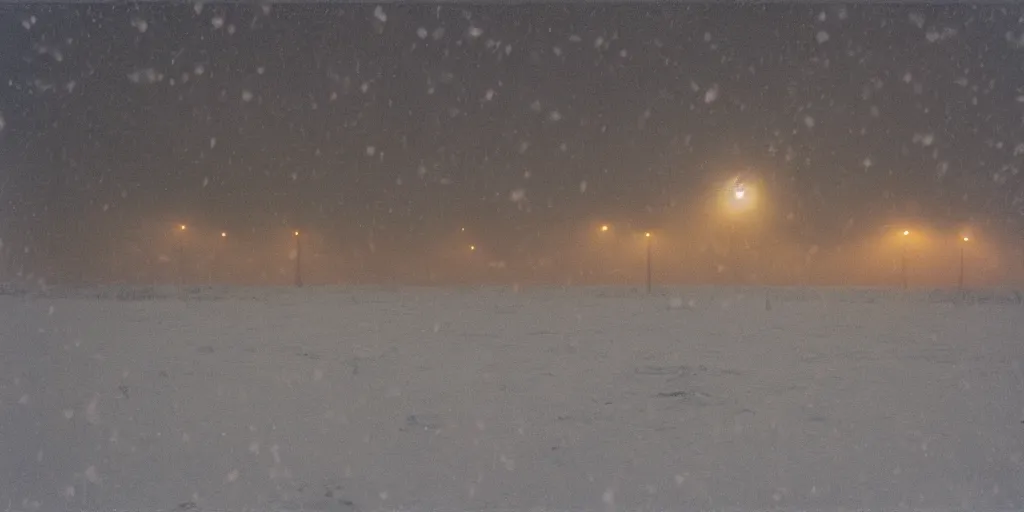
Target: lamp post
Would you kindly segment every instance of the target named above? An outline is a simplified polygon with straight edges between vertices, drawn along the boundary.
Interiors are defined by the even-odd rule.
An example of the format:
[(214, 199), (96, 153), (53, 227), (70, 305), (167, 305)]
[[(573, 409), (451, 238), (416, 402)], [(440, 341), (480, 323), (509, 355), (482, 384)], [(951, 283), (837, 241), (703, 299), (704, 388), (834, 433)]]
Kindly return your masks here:
[(965, 236), (962, 239), (963, 244), (960, 245), (959, 275), (958, 286), (958, 290), (963, 291), (964, 290), (965, 280), (965, 251), (966, 243), (970, 241), (969, 237)]
[[(209, 278), (211, 284), (213, 283), (212, 276), (214, 273), (223, 274), (220, 270), (221, 258), (222, 247), (227, 236), (226, 232), (221, 231), (220, 236), (222, 243), (214, 248), (213, 257), (213, 263), (211, 264), (210, 279)], [(219, 279), (223, 280), (223, 275), (219, 275)]]
[(294, 233), (296, 257), (295, 262), (295, 270), (294, 281), (296, 287), (302, 287), (303, 283), (301, 275), (301, 253), (300, 232), (296, 230)]
[(178, 227), (179, 234), (178, 243), (178, 275), (179, 287), (185, 284), (185, 261), (184, 234), (187, 229), (186, 224), (180, 224)]
[(720, 203), (725, 213), (729, 217), (728, 228), (726, 232), (727, 240), (726, 244), (734, 278), (738, 282), (741, 277), (740, 268), (741, 258), (737, 245), (737, 225), (743, 218), (748, 218), (757, 207), (759, 192), (759, 187), (747, 183), (742, 175), (733, 178), (726, 183), (720, 197)]
[(903, 237), (901, 249), (901, 277), (902, 287), (905, 291), (908, 287), (907, 250), (907, 238), (910, 234), (910, 230), (905, 230), (901, 233)]
[(646, 290), (649, 295), (652, 291), (652, 238), (650, 232), (645, 232), (646, 244)]

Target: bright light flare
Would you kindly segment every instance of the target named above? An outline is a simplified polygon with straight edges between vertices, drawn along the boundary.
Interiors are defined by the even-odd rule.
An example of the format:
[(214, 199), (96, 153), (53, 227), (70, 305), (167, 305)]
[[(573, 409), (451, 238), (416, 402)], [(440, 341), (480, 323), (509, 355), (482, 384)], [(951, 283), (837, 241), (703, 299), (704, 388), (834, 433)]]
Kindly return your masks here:
[(910, 233), (910, 231), (908, 230), (904, 230), (902, 233), (903, 236), (908, 236)]
[(607, 225), (603, 225), (600, 227), (600, 231), (603, 232), (608, 232), (610, 229), (611, 228)]
[(965, 242), (968, 242), (970, 240), (969, 237), (965, 236), (963, 238), (962, 236), (962, 240)]
[(294, 236), (296, 236), (296, 237), (300, 235), (300, 232), (298, 231), (294, 231)]
[(649, 238), (651, 237), (651, 233), (649, 232), (645, 232), (644, 235), (645, 237)]
[(188, 227), (184, 224), (182, 224), (178, 226), (180, 231), (185, 231), (187, 228)]
[(727, 214), (737, 215), (757, 209), (759, 201), (759, 188), (756, 183), (750, 183), (744, 180), (740, 177), (735, 177), (723, 183), (718, 196), (719, 209)]
[(227, 236), (226, 233), (227, 232), (221, 232), (220, 235), (223, 239), (224, 238)]
[(470, 251), (474, 251), (476, 250), (476, 246), (474, 245), (470, 245), (469, 247)]

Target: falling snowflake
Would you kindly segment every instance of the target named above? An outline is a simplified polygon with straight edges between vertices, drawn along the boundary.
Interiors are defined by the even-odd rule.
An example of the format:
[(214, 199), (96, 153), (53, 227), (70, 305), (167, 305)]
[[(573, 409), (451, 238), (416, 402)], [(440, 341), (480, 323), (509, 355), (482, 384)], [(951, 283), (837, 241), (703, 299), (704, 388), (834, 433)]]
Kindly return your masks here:
[(426, 28), (422, 27), (419, 27), (416, 32), (417, 36), (421, 39), (426, 39), (427, 35), (428, 37), (428, 32)]
[(809, 128), (813, 128), (815, 125), (815, 120), (813, 117), (809, 116), (805, 116), (803, 120), (805, 125)]
[(442, 27), (438, 27), (433, 30), (433, 31), (431, 35), (432, 37), (435, 41), (439, 40), (444, 37), (445, 33), (445, 29)]
[(704, 99), (705, 103), (710, 104), (714, 102), (718, 99), (719, 93), (719, 89), (717, 84), (714, 84), (705, 91)]
[(588, 185), (586, 180), (584, 180), (580, 182), (579, 186), (579, 190), (581, 194), (586, 192)]
[(540, 112), (542, 107), (541, 103), (539, 100), (535, 100), (535, 101), (531, 103), (530, 108), (532, 111), (536, 112)]
[(934, 142), (934, 135), (929, 133), (930, 134), (914, 134), (912, 139), (914, 143), (918, 143), (925, 147), (931, 146)]
[(243, 90), (241, 94), (241, 98), (244, 102), (248, 102), (252, 100), (253, 98), (253, 93), (248, 90)]
[(201, 64), (195, 64), (193, 72), (198, 76), (202, 76), (205, 72), (205, 67)]
[(509, 196), (511, 201), (518, 203), (524, 201), (526, 197), (525, 189), (519, 188), (511, 191)]
[(493, 89), (488, 89), (485, 94), (485, 100), (490, 102), (493, 98), (495, 93)]
[(146, 20), (139, 18), (133, 18), (131, 21), (131, 26), (137, 29), (141, 33), (145, 33), (148, 28), (148, 23)]
[(828, 41), (829, 41), (830, 37), (828, 33), (823, 30), (816, 33), (816, 41), (820, 44), (822, 44)]
[(382, 23), (387, 22), (387, 16), (382, 7), (381, 6), (377, 6), (374, 11), (374, 17)]
[(930, 43), (933, 43), (947, 40), (956, 36), (957, 34), (956, 30), (945, 26), (941, 31), (934, 28), (928, 30), (925, 35), (926, 40)]
[(367, 156), (374, 157), (377, 151), (375, 147), (376, 146), (367, 146), (365, 150), (367, 155)]
[(475, 26), (471, 26), (468, 30), (468, 35), (472, 38), (476, 38), (480, 37), (483, 33), (483, 29), (480, 28)]
[(6, 124), (5, 125), (5, 120), (2, 113), (0, 113), (0, 131), (1, 131), (5, 128)]
[(145, 69), (137, 70), (132, 72), (127, 75), (128, 79), (133, 83), (138, 84), (152, 84), (163, 80), (164, 76), (153, 68), (147, 68)]
[(925, 18), (921, 13), (917, 12), (912, 12), (908, 14), (909, 21), (919, 28), (923, 28), (925, 22)]
[(215, 148), (216, 144), (217, 144), (217, 140), (215, 137), (211, 137), (209, 141), (209, 145), (211, 149)]
[(263, 75), (265, 71), (265, 67), (261, 66), (259, 66), (256, 71), (259, 75)]
[(215, 16), (211, 18), (211, 23), (212, 27), (216, 30), (218, 30), (223, 27), (224, 22), (224, 18), (221, 16)]
[(556, 109), (555, 111), (551, 111), (548, 117), (550, 121), (555, 122), (562, 120), (562, 115)]

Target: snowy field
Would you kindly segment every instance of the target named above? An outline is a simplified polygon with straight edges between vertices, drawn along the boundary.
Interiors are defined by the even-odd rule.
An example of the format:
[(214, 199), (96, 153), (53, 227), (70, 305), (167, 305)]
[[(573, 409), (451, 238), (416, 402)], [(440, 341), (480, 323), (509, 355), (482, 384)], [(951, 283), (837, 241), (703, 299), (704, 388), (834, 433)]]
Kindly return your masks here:
[(626, 288), (410, 288), (204, 289), (185, 294), (159, 289), (97, 289), (0, 296), (0, 507), (4, 510), (225, 510), (608, 511), (816, 509), (1021, 510), (1024, 506), (1024, 311), (1017, 294), (863, 290), (685, 288), (659, 291), (651, 297)]

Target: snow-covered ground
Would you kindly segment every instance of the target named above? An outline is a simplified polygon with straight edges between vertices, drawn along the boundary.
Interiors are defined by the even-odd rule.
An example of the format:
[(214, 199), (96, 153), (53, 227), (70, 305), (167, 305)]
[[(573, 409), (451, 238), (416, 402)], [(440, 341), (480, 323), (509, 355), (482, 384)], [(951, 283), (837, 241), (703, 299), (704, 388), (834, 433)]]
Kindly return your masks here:
[(94, 290), (0, 297), (0, 506), (5, 510), (552, 510), (927, 509), (1020, 510), (1024, 501), (1024, 308), (1014, 293), (958, 294), (870, 290), (693, 288), (661, 291), (650, 297), (634, 290), (606, 288), (412, 288), (202, 289), (182, 297), (173, 289)]

